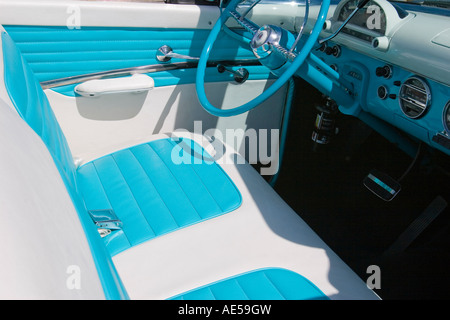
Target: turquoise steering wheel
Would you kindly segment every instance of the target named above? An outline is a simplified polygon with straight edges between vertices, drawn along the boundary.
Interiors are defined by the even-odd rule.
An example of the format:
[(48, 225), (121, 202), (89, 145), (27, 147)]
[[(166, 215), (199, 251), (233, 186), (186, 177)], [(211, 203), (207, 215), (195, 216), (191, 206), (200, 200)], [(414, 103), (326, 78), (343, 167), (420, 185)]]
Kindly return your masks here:
[[(222, 13), (211, 31), (207, 39), (199, 60), (196, 78), (196, 90), (199, 101), (206, 111), (215, 116), (226, 117), (238, 115), (246, 112), (254, 108), (263, 102), (271, 96), (278, 90), (290, 79), (303, 63), (316, 43), (326, 19), (330, 4), (330, 0), (323, 0), (316, 22), (307, 40), (299, 53), (293, 53), (278, 43), (271, 43), (267, 31), (270, 26), (264, 26), (260, 28), (252, 22), (239, 15), (235, 10), (238, 5), (242, 0), (231, 0), (229, 4), (223, 9)], [(253, 38), (251, 42), (261, 47), (270, 47), (270, 51), (278, 57), (282, 57), (286, 62), (284, 67), (281, 67), (275, 72), (279, 78), (267, 89), (259, 95), (247, 103), (231, 109), (221, 109), (214, 106), (210, 103), (206, 96), (204, 85), (207, 62), (212, 48), (223, 26), (231, 16), (242, 26), (253, 34)], [(263, 59), (255, 53), (255, 54), (264, 65)], [(272, 29), (283, 30), (280, 28), (272, 26)], [(261, 39), (265, 43), (261, 45)], [(271, 66), (266, 64), (272, 70)], [(260, 1), (256, 0), (256, 3)]]

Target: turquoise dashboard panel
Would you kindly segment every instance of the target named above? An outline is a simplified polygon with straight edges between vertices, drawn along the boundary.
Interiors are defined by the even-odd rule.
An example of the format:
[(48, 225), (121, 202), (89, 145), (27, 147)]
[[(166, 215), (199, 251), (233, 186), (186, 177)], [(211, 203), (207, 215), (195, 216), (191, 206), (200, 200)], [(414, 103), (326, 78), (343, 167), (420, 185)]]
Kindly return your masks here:
[(306, 278), (290, 270), (278, 268), (268, 268), (248, 272), (215, 282), (178, 295), (171, 298), (168, 300), (327, 300), (329, 299), (325, 294)]
[[(40, 82), (73, 76), (117, 69), (162, 63), (156, 59), (156, 53), (161, 46), (168, 45), (177, 53), (196, 57), (200, 56), (205, 41), (210, 31), (206, 29), (123, 28), (109, 27), (83, 27), (79, 29), (69, 29), (64, 26), (21, 26), (5, 25), (5, 29), (18, 46), (37, 78)], [(246, 43), (240, 41), (222, 32), (211, 54), (211, 59), (216, 60), (256, 59)], [(159, 72), (151, 74), (155, 81), (155, 86), (159, 86), (194, 83), (196, 69)], [(248, 68), (250, 72), (250, 79), (266, 79), (270, 77), (268, 69), (262, 66), (253, 66)], [(210, 68), (207, 81), (228, 81), (233, 79), (230, 73), (219, 74), (216, 68)], [(68, 95), (73, 95), (73, 85), (54, 89), (55, 91)], [(170, 62), (181, 62), (186, 60), (173, 58)]]
[[(358, 101), (359, 107), (356, 111), (340, 107), (341, 112), (357, 116), (361, 110), (383, 120), (385, 124), (391, 125), (409, 134), (414, 140), (422, 141), (450, 156), (450, 140), (444, 126), (444, 109), (449, 100), (450, 86), (431, 80), (395, 65), (391, 65), (387, 62), (364, 55), (341, 45), (341, 52), (339, 56), (328, 55), (323, 52), (316, 52), (317, 56), (322, 59), (329, 65), (333, 65), (338, 71), (340, 79), (348, 83)], [(404, 83), (412, 77), (421, 79), (430, 89), (431, 101), (425, 112), (420, 117), (414, 118), (409, 117), (405, 114), (400, 105), (401, 88)], [(377, 74), (377, 68), (389, 66), (391, 73), (387, 77)], [(447, 137), (443, 144), (436, 143), (436, 137)], [(383, 130), (379, 132), (391, 140), (389, 136), (384, 135)], [(336, 44), (329, 42), (330, 47)], [(384, 96), (379, 94), (384, 91)], [(386, 129), (387, 133), (392, 131)]]
[(110, 253), (114, 255), (133, 246), (162, 235), (232, 211), (241, 205), (241, 195), (231, 179), (201, 146), (189, 139), (161, 139), (122, 150), (95, 160), (78, 168), (78, 181), (81, 192), (88, 210), (113, 210), (123, 224), (122, 229), (114, 231), (109, 235), (103, 238)]

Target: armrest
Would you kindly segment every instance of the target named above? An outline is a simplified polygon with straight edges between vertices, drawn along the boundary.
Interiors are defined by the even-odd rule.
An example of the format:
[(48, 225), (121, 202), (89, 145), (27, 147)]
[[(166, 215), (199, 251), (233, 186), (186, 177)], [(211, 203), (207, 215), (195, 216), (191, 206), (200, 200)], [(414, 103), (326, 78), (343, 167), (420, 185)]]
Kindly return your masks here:
[(144, 74), (136, 74), (130, 77), (124, 77), (109, 79), (104, 79), (90, 80), (80, 84), (75, 87), (75, 92), (81, 96), (90, 97), (100, 96), (100, 95), (113, 93), (136, 92), (141, 92), (151, 90), (154, 86), (154, 80), (150, 77)]

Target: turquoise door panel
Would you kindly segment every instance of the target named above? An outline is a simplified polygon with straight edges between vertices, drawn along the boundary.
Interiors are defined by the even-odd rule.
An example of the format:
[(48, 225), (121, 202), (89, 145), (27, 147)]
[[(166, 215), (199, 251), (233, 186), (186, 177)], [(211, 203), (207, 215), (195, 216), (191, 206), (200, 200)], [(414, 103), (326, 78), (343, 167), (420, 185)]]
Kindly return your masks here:
[[(205, 41), (210, 31), (206, 29), (171, 29), (137, 28), (85, 27), (79, 29), (69, 29), (64, 26), (57, 27), (27, 26), (3, 26), (19, 48), (23, 56), (40, 82), (73, 76), (118, 69), (162, 63), (156, 59), (157, 50), (164, 45), (168, 45), (178, 54), (199, 57)], [(246, 43), (240, 41), (222, 32), (211, 55), (211, 60), (256, 59)], [(152, 73), (156, 86), (162, 86), (191, 83), (195, 82), (196, 69), (186, 69)], [(269, 70), (262, 66), (252, 66), (247, 68), (250, 72), (250, 79), (269, 79)], [(221, 74), (214, 68), (209, 68), (207, 81), (232, 81), (234, 77), (229, 73)], [(73, 85), (55, 89), (60, 93), (73, 95)], [(186, 60), (173, 58), (170, 62), (181, 62)]]

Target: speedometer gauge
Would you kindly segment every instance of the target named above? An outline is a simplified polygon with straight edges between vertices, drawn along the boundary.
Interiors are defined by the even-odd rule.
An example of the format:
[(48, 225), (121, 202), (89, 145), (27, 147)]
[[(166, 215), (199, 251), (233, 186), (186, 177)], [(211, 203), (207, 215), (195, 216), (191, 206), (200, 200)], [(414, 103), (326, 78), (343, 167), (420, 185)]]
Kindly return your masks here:
[(431, 93), (429, 88), (425, 81), (417, 77), (412, 77), (408, 79), (401, 85), (399, 97), (399, 101), (401, 109), (406, 116), (413, 119), (421, 117), (427, 110), (430, 104), (431, 100)]
[(444, 125), (446, 132), (450, 134), (450, 99), (445, 106), (444, 111), (443, 119)]
[[(349, 22), (349, 25), (351, 25), (362, 30), (369, 30), (372, 32), (382, 36), (386, 34), (386, 15), (383, 9), (375, 2), (371, 0), (353, 16)], [(345, 21), (354, 10), (358, 4), (360, 0), (350, 0), (343, 6), (338, 15), (338, 21)], [(344, 28), (343, 32), (356, 36), (360, 34), (360, 32), (348, 28)]]

